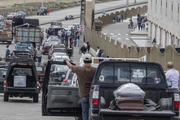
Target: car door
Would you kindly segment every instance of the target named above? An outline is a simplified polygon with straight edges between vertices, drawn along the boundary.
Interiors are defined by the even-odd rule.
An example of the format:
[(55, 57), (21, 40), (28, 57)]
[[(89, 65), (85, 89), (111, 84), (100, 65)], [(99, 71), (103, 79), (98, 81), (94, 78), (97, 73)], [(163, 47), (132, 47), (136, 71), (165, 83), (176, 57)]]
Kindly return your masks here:
[[(64, 86), (60, 83), (54, 83), (50, 80), (52, 80), (51, 75), (51, 70), (53, 65), (67, 65), (63, 62), (55, 62), (51, 61), (49, 62), (48, 63), (46, 69), (44, 82), (43, 87), (43, 100), (42, 104), (46, 103), (45, 104), (46, 111), (55, 110), (69, 109), (70, 110), (76, 108), (80, 108), (78, 93), (78, 87), (76, 86)], [(59, 115), (61, 115), (60, 113)]]

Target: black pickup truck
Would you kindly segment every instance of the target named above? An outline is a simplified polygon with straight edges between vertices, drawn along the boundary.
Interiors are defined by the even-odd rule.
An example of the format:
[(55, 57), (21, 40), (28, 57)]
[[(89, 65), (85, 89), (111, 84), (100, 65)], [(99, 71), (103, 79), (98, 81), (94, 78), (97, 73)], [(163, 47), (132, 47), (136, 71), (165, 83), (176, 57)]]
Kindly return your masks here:
[[(179, 91), (168, 87), (163, 69), (160, 65), (156, 63), (144, 62), (110, 61), (105, 61), (99, 65), (93, 80), (89, 99), (90, 103), (89, 114), (89, 120), (179, 120), (179, 107), (180, 107)], [(146, 94), (144, 99), (149, 99), (157, 103), (160, 107), (159, 109), (151, 111), (152, 110), (124, 110), (116, 109), (114, 110), (109, 108), (111, 102), (114, 98), (113, 91), (117, 89), (117, 88), (126, 83), (134, 83), (140, 87)], [(104, 106), (101, 102), (101, 98), (104, 98)]]

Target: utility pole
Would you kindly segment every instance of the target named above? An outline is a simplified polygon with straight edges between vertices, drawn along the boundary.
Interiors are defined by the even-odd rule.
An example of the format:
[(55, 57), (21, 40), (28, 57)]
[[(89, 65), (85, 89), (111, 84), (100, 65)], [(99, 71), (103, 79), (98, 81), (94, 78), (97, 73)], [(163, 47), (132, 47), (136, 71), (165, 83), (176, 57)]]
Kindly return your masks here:
[(129, 0), (126, 0), (126, 5), (128, 10), (129, 4)]
[(81, 9), (80, 20), (80, 24), (83, 29), (81, 30), (80, 37), (79, 44), (81, 47), (83, 43), (85, 38), (84, 37), (85, 21), (85, 14), (86, 4), (86, 0), (81, 0)]
[(136, 3), (138, 1), (134, 0), (135, 5)]
[(24, 0), (24, 3), (23, 6), (25, 12), (25, 8), (26, 0)]

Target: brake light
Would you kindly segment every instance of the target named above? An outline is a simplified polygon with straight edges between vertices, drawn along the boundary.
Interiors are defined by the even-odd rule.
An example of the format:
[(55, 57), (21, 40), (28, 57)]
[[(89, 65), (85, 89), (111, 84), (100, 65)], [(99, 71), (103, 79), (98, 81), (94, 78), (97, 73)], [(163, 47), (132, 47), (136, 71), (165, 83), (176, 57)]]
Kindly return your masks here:
[(174, 108), (179, 108), (180, 106), (180, 95), (176, 93), (174, 95)]
[(96, 106), (99, 104), (99, 86), (95, 85), (97, 86), (94, 86), (92, 97), (92, 104)]
[(180, 102), (178, 101), (174, 101), (174, 106), (175, 108), (179, 108), (180, 106)]
[(97, 99), (93, 99), (92, 102), (93, 105), (97, 106), (99, 104), (99, 100)]
[(38, 80), (37, 83), (37, 88), (40, 88), (40, 84)]
[(64, 80), (65, 83), (69, 82), (67, 81), (69, 80)]
[(7, 87), (7, 83), (8, 82), (4, 81), (3, 86), (6, 87)]

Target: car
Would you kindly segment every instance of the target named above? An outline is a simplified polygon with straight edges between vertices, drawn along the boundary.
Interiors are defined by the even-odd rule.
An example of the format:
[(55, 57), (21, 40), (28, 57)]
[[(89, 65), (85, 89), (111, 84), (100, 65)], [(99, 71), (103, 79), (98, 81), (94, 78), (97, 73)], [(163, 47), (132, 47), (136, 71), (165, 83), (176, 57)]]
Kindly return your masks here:
[[(51, 68), (55, 65), (59, 65), (59, 66), (63, 65), (66, 66), (66, 64), (65, 62), (49, 61), (48, 62), (46, 68), (44, 82), (42, 89), (42, 115), (62, 115), (66, 115), (66, 116), (70, 115), (72, 116), (77, 114), (76, 111), (79, 112), (80, 110), (80, 105), (78, 101), (79, 101), (78, 94), (78, 87), (73, 86), (75, 87), (66, 86), (62, 85), (62, 80), (61, 83), (57, 84), (54, 83), (51, 78), (51, 73), (52, 75)], [(68, 68), (66, 72), (69, 70)]]
[(8, 21), (9, 20), (14, 20), (12, 19), (18, 16), (19, 15), (15, 12), (11, 12), (13, 13), (9, 13), (7, 16)]
[(49, 50), (51, 47), (50, 41), (47, 41), (43, 43), (42, 50), (43, 54), (48, 54)]
[(7, 68), (0, 68), (0, 92), (2, 92), (3, 94), (4, 90), (4, 82), (7, 71)]
[[(108, 60), (110, 61), (105, 61), (101, 63), (98, 67), (93, 79), (91, 86), (89, 98), (89, 104), (90, 102), (89, 111), (89, 120), (99, 120), (103, 119), (106, 120), (110, 119), (115, 120), (128, 119), (126, 120), (134, 119), (134, 115), (139, 120), (141, 119), (146, 120), (178, 120), (179, 114), (179, 105), (175, 104), (180, 102), (179, 90), (170, 88), (167, 83), (163, 69), (161, 65), (157, 63), (151, 62), (128, 61), (116, 60)], [(128, 100), (128, 94), (126, 97), (122, 96), (120, 98), (122, 102), (117, 102), (114, 95), (114, 91), (118, 88), (127, 83), (134, 84), (138, 86), (142, 90), (146, 93), (144, 98), (140, 99), (143, 101), (140, 108), (138, 104), (140, 100), (130, 97), (131, 99)], [(158, 108), (155, 107), (151, 104), (146, 103), (147, 99), (154, 103)], [(113, 108), (109, 106), (115, 105), (115, 106), (123, 109)], [(132, 100), (134, 100), (137, 102), (133, 102), (138, 106), (134, 107)], [(112, 101), (116, 102), (114, 105)], [(166, 92), (170, 90), (172, 92)], [(146, 108), (147, 109), (143, 109), (143, 107)], [(151, 109), (153, 106), (153, 110)]]
[[(66, 50), (65, 48), (53, 48), (49, 50), (49, 54), (48, 57), (50, 60), (54, 53), (60, 53), (59, 54), (60, 55), (67, 55)], [(57, 54), (56, 54), (56, 55), (57, 55)]]
[(37, 10), (37, 15), (47, 15), (48, 11), (49, 10), (45, 7), (42, 7)]
[(50, 59), (53, 61), (59, 61), (63, 62), (65, 60), (69, 60), (69, 56), (61, 54), (63, 55), (61, 56), (54, 56)]
[(74, 87), (78, 86), (77, 77), (77, 75), (76, 74), (71, 71), (73, 70), (69, 70), (67, 73), (65, 78), (63, 82), (62, 83), (63, 86), (70, 86)]
[(40, 81), (41, 86), (42, 86), (44, 78), (44, 65), (39, 63), (36, 63), (36, 67), (39, 83)]
[(25, 18), (26, 14), (26, 13), (22, 11), (18, 11), (17, 13), (17, 17), (18, 16), (22, 18)]
[(4, 101), (7, 102), (9, 101), (9, 97), (28, 97), (33, 98), (33, 102), (36, 103), (38, 102), (39, 98), (40, 87), (40, 83), (39, 83), (36, 69), (35, 64), (33, 60), (34, 59), (23, 58), (25, 59), (19, 58), (15, 58), (10, 61), (5, 79), (4, 84)]

